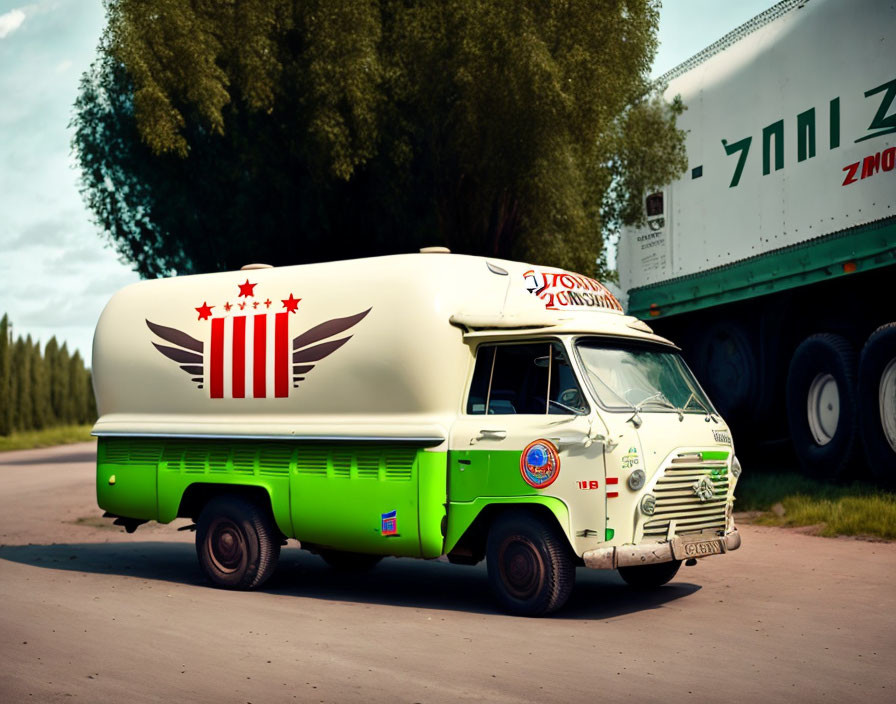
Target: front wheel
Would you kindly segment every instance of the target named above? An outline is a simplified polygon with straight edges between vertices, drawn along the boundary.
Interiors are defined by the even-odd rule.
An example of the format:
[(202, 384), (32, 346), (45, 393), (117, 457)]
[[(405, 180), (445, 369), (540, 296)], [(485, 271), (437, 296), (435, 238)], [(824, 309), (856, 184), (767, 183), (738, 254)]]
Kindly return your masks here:
[(487, 547), (487, 568), (491, 587), (505, 611), (522, 616), (542, 616), (563, 607), (570, 595), (575, 581), (575, 570), (570, 549), (565, 538), (555, 526), (537, 516), (514, 512), (499, 517), (490, 529)]
[(638, 565), (618, 568), (619, 574), (628, 585), (637, 589), (654, 589), (666, 584), (674, 578), (681, 565), (681, 560), (672, 560), (674, 561), (644, 565)]
[(274, 571), (280, 552), (280, 540), (273, 522), (267, 513), (253, 503), (241, 498), (232, 496), (220, 496), (209, 501), (203, 509), (197, 522), (196, 545), (200, 566), (208, 579), (217, 587), (245, 590), (260, 586)]

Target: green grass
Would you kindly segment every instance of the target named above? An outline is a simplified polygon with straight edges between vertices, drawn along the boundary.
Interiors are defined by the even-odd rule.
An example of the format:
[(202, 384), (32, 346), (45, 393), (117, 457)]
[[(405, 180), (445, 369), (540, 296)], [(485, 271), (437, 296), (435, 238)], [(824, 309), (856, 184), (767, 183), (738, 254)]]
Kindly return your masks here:
[(8, 436), (0, 436), (0, 452), (15, 450), (29, 449), (81, 442), (93, 440), (90, 434), (91, 425), (73, 425), (71, 426), (61, 426), (40, 430), (16, 432)]
[(788, 526), (817, 526), (817, 534), (824, 536), (857, 536), (896, 540), (896, 495), (869, 484), (855, 482), (849, 485), (840, 485), (823, 483), (795, 474), (745, 474), (736, 489), (736, 510), (761, 512), (752, 522), (763, 525)]

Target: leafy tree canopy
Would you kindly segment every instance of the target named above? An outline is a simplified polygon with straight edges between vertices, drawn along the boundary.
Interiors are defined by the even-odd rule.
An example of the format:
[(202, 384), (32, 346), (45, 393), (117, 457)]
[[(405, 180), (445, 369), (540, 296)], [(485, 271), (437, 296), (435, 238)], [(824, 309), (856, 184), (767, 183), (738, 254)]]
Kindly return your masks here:
[(234, 3), (209, 0), (108, 0), (108, 22), (96, 62), (83, 78), (74, 119), (74, 147), (82, 167), (84, 196), (113, 245), (144, 277), (232, 269), (252, 261), (286, 264), (407, 251), (440, 243), (455, 251), (528, 260), (602, 275), (603, 234), (610, 228), (640, 219), (643, 192), (668, 181), (685, 168), (683, 134), (674, 127), (679, 106), (663, 104), (647, 77), (656, 46), (658, 0), (247, 0)]

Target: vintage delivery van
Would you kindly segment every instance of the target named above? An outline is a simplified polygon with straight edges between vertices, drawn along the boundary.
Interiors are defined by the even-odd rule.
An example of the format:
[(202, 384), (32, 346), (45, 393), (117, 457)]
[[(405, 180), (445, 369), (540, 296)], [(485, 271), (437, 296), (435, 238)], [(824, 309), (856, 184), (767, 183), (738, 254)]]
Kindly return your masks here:
[(143, 522), (193, 518), (199, 563), (213, 585), (241, 589), (257, 587), (272, 573), (282, 545), (291, 537), (335, 566), (367, 569), (383, 556), (439, 558), (469, 565), (486, 558), (490, 581), (503, 608), (518, 614), (541, 615), (561, 607), (572, 590), (576, 566), (617, 570), (634, 587), (660, 586), (672, 578), (682, 562), (735, 550), (741, 543), (731, 515), (735, 484), (741, 472), (729, 432), (671, 342), (653, 334), (646, 324), (624, 314), (618, 302), (600, 282), (577, 274), (522, 263), (425, 250), (421, 253), (280, 268), (248, 267), (241, 271), (140, 282), (115, 294), (99, 320), (94, 341), (93, 370), (98, 409), (98, 505), (130, 531)]

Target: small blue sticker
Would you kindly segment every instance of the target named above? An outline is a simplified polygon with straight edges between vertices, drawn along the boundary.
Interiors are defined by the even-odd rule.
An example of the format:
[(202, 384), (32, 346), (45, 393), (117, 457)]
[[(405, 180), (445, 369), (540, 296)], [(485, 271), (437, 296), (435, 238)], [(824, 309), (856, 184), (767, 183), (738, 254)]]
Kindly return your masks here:
[(398, 536), (397, 521), (397, 511), (394, 510), (389, 512), (381, 514), (382, 525), (381, 530), (383, 536)]

